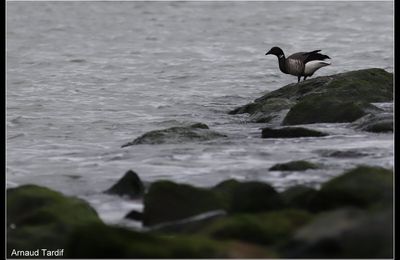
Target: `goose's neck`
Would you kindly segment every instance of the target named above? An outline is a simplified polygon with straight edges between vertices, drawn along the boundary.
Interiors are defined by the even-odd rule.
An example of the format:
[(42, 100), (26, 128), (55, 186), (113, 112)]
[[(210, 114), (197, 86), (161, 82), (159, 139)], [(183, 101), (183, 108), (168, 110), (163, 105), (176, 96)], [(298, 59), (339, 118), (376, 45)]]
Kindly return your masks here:
[(279, 69), (282, 71), (280, 72), (287, 73), (285, 63), (285, 59), (286, 61), (284, 54), (282, 54), (278, 56)]

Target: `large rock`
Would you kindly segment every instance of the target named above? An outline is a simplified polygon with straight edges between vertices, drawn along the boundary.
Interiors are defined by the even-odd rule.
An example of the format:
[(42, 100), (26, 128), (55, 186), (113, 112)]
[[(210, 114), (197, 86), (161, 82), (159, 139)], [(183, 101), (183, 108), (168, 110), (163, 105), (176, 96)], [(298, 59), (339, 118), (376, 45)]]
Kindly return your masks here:
[(225, 252), (225, 247), (219, 243), (203, 237), (179, 236), (164, 236), (133, 231), (119, 227), (115, 227), (96, 224), (98, 225), (89, 225), (82, 228), (73, 233), (66, 249), (66, 258), (107, 258), (111, 259), (126, 258), (153, 258), (151, 259), (164, 258), (174, 259), (177, 258), (213, 258), (226, 257)]
[(228, 180), (220, 183), (214, 187), (212, 189), (220, 199), (228, 212), (233, 213), (239, 213), (263, 212), (282, 208), (283, 204), (278, 192), (270, 185), (266, 183), (254, 181), (245, 182), (241, 182), (234, 180)]
[[(262, 118), (268, 118), (276, 114), (280, 111), (290, 109), (283, 121), (285, 125), (316, 123), (329, 122), (351, 122), (371, 112), (377, 111), (380, 109), (368, 103), (377, 102), (389, 102), (393, 100), (393, 74), (380, 69), (374, 68), (347, 72), (334, 75), (314, 78), (295, 84), (290, 84), (269, 93), (249, 104), (235, 109), (230, 114), (248, 113), (252, 115), (257, 115), (255, 119)], [(273, 106), (269, 108), (271, 103), (279, 103), (281, 106)]]
[(102, 223), (94, 209), (81, 199), (65, 196), (60, 193), (47, 188), (34, 185), (25, 185), (15, 188), (7, 189), (7, 246), (8, 250), (7, 254), (10, 258), (13, 249), (17, 250), (35, 250), (44, 248), (50, 250), (56, 250), (61, 248), (65, 248), (66, 243), (70, 234), (75, 230), (92, 223)]
[(332, 209), (347, 206), (360, 207), (358, 208), (385, 207), (391, 207), (393, 202), (393, 171), (384, 168), (367, 166), (361, 166), (348, 171), (340, 176), (336, 177), (329, 181), (323, 184), (321, 188), (316, 195), (311, 204), (311, 209), (318, 211)]
[(214, 193), (207, 189), (194, 187), (186, 184), (179, 184), (169, 181), (157, 181), (152, 183), (148, 191), (145, 195), (144, 200), (143, 224), (149, 226), (165, 222), (169, 222), (187, 218), (209, 211), (217, 210), (224, 208), (220, 201)]
[(110, 188), (104, 192), (110, 194), (115, 194), (121, 196), (126, 196), (130, 198), (137, 198), (141, 197), (144, 193), (144, 186), (138, 175), (134, 172), (130, 170), (119, 180), (119, 181)]
[(277, 244), (287, 239), (299, 228), (307, 223), (312, 219), (312, 215), (306, 211), (298, 210), (280, 210), (265, 213), (247, 214), (240, 214), (229, 216), (225, 218), (221, 218), (211, 223), (208, 227), (204, 227), (200, 233), (206, 234), (218, 240), (240, 240), (245, 242), (268, 245)]
[(204, 124), (200, 123), (196, 123), (188, 126), (181, 126), (173, 127), (165, 129), (151, 131), (137, 138), (131, 142), (121, 145), (124, 147), (141, 144), (169, 144), (189, 142), (204, 141), (211, 140), (217, 138), (226, 137), (226, 135), (210, 130), (208, 126)]
[(372, 212), (364, 211), (350, 208), (346, 208), (324, 213), (309, 224), (299, 229), (288, 243), (282, 247), (282, 255), (286, 258), (384, 258), (392, 258), (393, 254), (393, 211), (389, 209), (384, 211)]
[(301, 185), (297, 185), (292, 187), (291, 187), (281, 193), (282, 200), (284, 201), (285, 205), (285, 207), (289, 208), (302, 209), (308, 210), (311, 208), (311, 204), (312, 202), (318, 194), (317, 190), (313, 188)]

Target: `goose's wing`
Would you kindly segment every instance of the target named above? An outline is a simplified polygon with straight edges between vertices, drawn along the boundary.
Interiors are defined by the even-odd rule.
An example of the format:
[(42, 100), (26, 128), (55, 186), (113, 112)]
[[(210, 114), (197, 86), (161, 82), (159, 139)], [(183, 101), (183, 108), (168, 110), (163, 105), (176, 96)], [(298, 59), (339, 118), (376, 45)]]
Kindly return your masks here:
[(330, 57), (326, 55), (318, 53), (322, 50), (316, 50), (314, 51), (305, 53), (304, 56), (305, 57), (304, 62), (305, 63), (310, 62), (308, 61), (321, 60), (330, 59)]

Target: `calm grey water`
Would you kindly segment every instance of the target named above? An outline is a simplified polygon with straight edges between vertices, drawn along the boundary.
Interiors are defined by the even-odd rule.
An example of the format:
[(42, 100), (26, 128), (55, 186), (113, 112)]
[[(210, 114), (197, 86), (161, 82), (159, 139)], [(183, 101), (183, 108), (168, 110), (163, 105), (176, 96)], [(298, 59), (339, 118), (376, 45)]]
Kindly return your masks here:
[[(272, 46), (279, 45), (287, 53), (320, 49), (332, 58), (332, 65), (318, 71), (314, 76), (320, 76), (363, 68), (378, 67), (393, 72), (393, 2), (387, 2), (100, 2), (7, 2), (7, 187), (30, 183), (40, 184), (88, 200), (98, 211), (105, 221), (116, 223), (132, 208), (141, 209), (140, 201), (130, 201), (101, 193), (130, 169), (136, 171), (144, 181), (169, 179), (201, 186), (209, 186), (227, 178), (267, 181), (280, 190), (296, 184), (304, 184), (314, 186), (358, 164), (393, 167), (393, 135), (356, 132), (346, 124), (320, 124), (311, 126), (331, 133), (330, 137), (283, 140), (264, 140), (260, 138), (260, 128), (266, 125), (247, 123), (247, 115), (226, 115), (229, 110), (249, 102), (267, 92), (296, 81), (295, 77), (282, 74), (278, 69), (276, 58), (264, 55)], [(170, 145), (144, 145), (119, 148), (125, 143), (148, 131), (178, 125), (186, 122), (204, 122), (213, 129), (226, 134), (228, 138), (210, 142)], [(287, 173), (267, 171), (273, 164), (297, 159), (304, 159), (325, 165), (323, 170)], [(363, 155), (355, 158), (339, 158), (325, 157), (323, 151), (353, 150)], [(390, 110), (392, 104), (377, 104)]]

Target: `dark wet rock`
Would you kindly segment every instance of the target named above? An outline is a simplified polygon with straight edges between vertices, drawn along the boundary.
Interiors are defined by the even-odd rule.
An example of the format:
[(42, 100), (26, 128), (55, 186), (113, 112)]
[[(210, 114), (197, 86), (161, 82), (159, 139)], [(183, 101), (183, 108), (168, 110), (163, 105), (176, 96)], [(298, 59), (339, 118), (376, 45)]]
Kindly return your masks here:
[(179, 184), (169, 181), (157, 181), (152, 183), (144, 198), (144, 225), (149, 226), (165, 222), (169, 222), (187, 218), (206, 212), (221, 209), (223, 208), (223, 206), (214, 193), (207, 189), (194, 187), (186, 184)]
[(369, 103), (364, 101), (357, 101), (333, 97), (329, 95), (313, 96), (300, 101), (290, 109), (282, 123), (284, 125), (310, 124), (315, 123), (337, 123), (352, 122), (371, 112), (381, 111), (380, 109)]
[(309, 222), (312, 217), (310, 213), (300, 210), (282, 210), (278, 211), (272, 211), (267, 213), (247, 214), (242, 214), (234, 215), (219, 219), (215, 221), (210, 225), (200, 232), (219, 240), (238, 240), (253, 243), (266, 245), (279, 243), (289, 238), (293, 234), (295, 230)]
[(391, 207), (393, 200), (393, 171), (379, 167), (363, 166), (359, 166), (323, 184), (317, 195), (312, 202), (312, 209), (318, 211), (332, 209), (347, 206), (352, 206), (361, 208), (378, 207)]
[(129, 212), (125, 217), (125, 218), (130, 219), (136, 221), (142, 222), (143, 220), (143, 213), (135, 210), (133, 210)]
[(320, 137), (327, 136), (328, 134), (315, 130), (305, 128), (301, 127), (290, 127), (272, 128), (268, 127), (262, 129), (262, 138), (288, 138), (309, 137)]
[[(285, 125), (316, 123), (329, 122), (350, 122), (359, 118), (372, 111), (380, 110), (369, 103), (376, 102), (389, 102), (393, 100), (393, 73), (389, 73), (382, 69), (373, 68), (363, 70), (353, 71), (327, 76), (319, 77), (303, 81), (297, 84), (290, 84), (269, 93), (257, 99), (251, 103), (235, 109), (229, 113), (234, 114), (248, 113), (253, 116), (257, 114), (255, 122), (260, 118), (267, 118), (280, 110), (290, 109), (283, 122)], [(276, 103), (280, 104), (275, 106), (269, 106)]]
[(293, 161), (285, 163), (275, 165), (268, 169), (271, 171), (304, 171), (310, 169), (317, 169), (320, 167), (319, 166), (313, 163), (307, 161), (301, 160), (297, 161)]
[(323, 213), (314, 221), (298, 230), (291, 240), (282, 248), (283, 257), (288, 258), (388, 258), (392, 258), (393, 250), (393, 210), (387, 210), (376, 212), (370, 212), (348, 208), (346, 209), (340, 209), (330, 212)]
[(7, 241), (8, 255), (9, 257), (12, 249), (21, 250), (35, 250), (43, 248), (54, 250), (64, 248), (68, 237), (74, 230), (91, 223), (102, 223), (95, 210), (82, 200), (77, 198), (64, 196), (65, 195), (47, 188), (34, 185), (26, 185), (15, 188), (7, 189)]
[(133, 171), (129, 170), (119, 181), (110, 188), (104, 192), (110, 194), (115, 194), (121, 196), (126, 196), (130, 198), (137, 198), (141, 197), (144, 193), (144, 186), (141, 180), (137, 174)]
[(364, 157), (369, 155), (370, 154), (366, 152), (353, 149), (349, 149), (351, 150), (317, 150), (316, 152), (320, 154), (321, 156), (326, 157), (347, 158), (355, 158)]
[(226, 135), (210, 130), (208, 126), (204, 124), (200, 123), (196, 123), (189, 126), (180, 126), (159, 130), (151, 131), (145, 134), (126, 144), (121, 146), (124, 147), (141, 144), (167, 144), (188, 142), (203, 141), (211, 140), (217, 138), (226, 137)]
[(318, 194), (317, 190), (313, 188), (301, 185), (297, 185), (289, 188), (281, 193), (282, 200), (284, 201), (286, 207), (288, 208), (305, 209), (307, 210), (311, 208), (312, 202)]
[(222, 202), (228, 212), (234, 213), (241, 212), (259, 212), (277, 209), (281, 208), (283, 204), (278, 192), (270, 185), (266, 183), (253, 181), (245, 182), (241, 182), (234, 180), (228, 180), (222, 182), (214, 187), (213, 190)]
[(369, 114), (361, 118), (354, 122), (353, 122), (352, 126), (356, 129), (364, 131), (379, 133), (384, 132), (393, 132), (393, 114), (391, 113), (379, 113), (377, 114)]
[(75, 232), (71, 237), (66, 250), (66, 258), (107, 258), (111, 259), (126, 258), (167, 258), (171, 259), (180, 258), (220, 258), (224, 257), (225, 247), (218, 242), (203, 237), (181, 236), (165, 236), (132, 231), (124, 228), (96, 224), (98, 225), (90, 225), (83, 227)]

